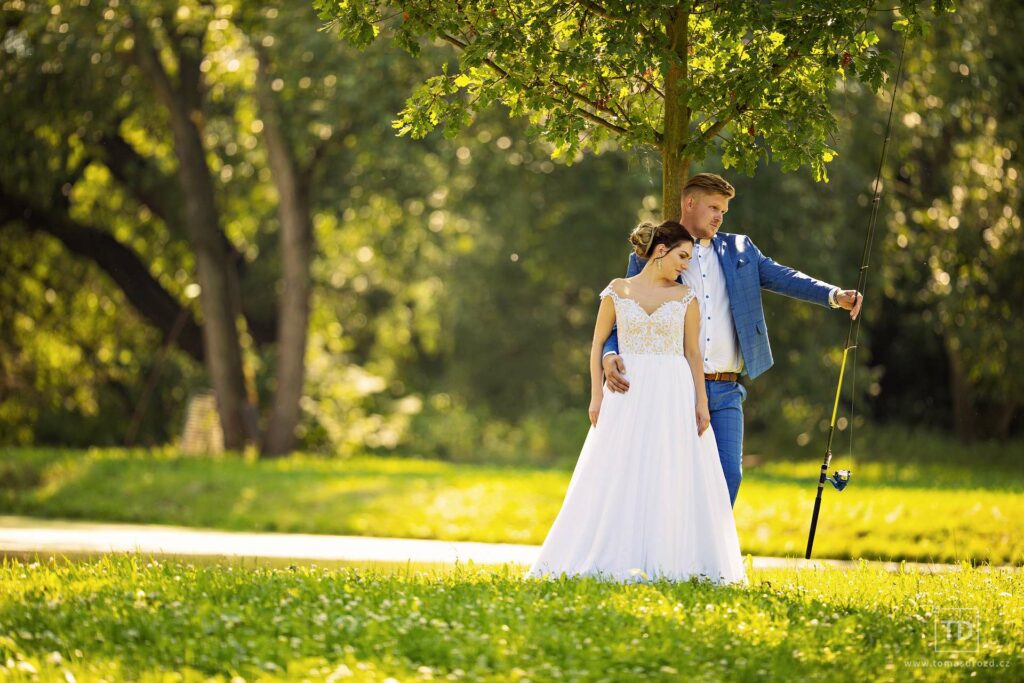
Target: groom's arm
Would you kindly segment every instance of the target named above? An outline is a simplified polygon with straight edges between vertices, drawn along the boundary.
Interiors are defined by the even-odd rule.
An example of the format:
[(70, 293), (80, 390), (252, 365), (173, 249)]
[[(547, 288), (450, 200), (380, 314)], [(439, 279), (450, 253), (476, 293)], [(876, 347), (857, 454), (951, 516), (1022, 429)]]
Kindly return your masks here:
[(602, 354), (602, 358), (610, 354), (618, 354), (617, 327), (614, 326), (604, 345)]
[[(612, 331), (604, 345), (602, 357), (611, 353), (615, 354), (619, 353), (617, 337), (617, 326), (613, 326)], [(626, 277), (631, 277), (639, 272), (642, 268), (642, 264), (639, 263), (639, 258), (632, 252), (628, 258)]]
[(764, 255), (748, 237), (748, 243), (752, 250), (757, 263), (761, 287), (773, 292), (826, 307), (832, 308), (832, 297), (840, 292), (841, 288), (816, 279), (790, 267), (779, 264), (772, 259)]

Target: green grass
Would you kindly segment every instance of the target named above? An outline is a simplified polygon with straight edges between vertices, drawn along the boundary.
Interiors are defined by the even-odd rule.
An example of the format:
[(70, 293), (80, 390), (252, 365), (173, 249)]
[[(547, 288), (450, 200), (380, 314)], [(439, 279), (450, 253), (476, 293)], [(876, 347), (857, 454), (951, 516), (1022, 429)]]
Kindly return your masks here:
[[(332, 461), (302, 455), (276, 461), (256, 461), (239, 457), (183, 458), (170, 451), (93, 450), (89, 451), (0, 450), (0, 513), (45, 517), (170, 524), (228, 529), (365, 535), (541, 544), (562, 502), (570, 471), (457, 464), (414, 459), (367, 457)], [(972, 464), (956, 464), (961, 454), (940, 442), (916, 441), (893, 445), (891, 450), (865, 448), (860, 463), (837, 457), (832, 468), (849, 467), (855, 472), (850, 488), (840, 494), (827, 486), (815, 544), (815, 557), (1024, 564), (1024, 473), (1009, 455), (1014, 446), (986, 445), (974, 450)], [(743, 553), (770, 555), (803, 555), (820, 460), (810, 455), (802, 462), (766, 459), (757, 467), (748, 467), (735, 510)]]
[[(446, 571), (310, 567), (274, 568), (219, 564), (205, 566), (120, 555), (87, 562), (5, 560), (0, 566), (0, 676), (9, 680), (141, 680), (324, 680), (334, 674), (341, 680), (605, 681), (920, 680), (1024, 680), (1024, 579), (1020, 572), (984, 571), (968, 567), (942, 574), (886, 573), (865, 565), (853, 570), (751, 570), (749, 587), (719, 587), (700, 582), (617, 584), (589, 579), (521, 580), (521, 567), (460, 566)], [(936, 620), (949, 616), (952, 609), (969, 609), (978, 626), (978, 641), (938, 639), (939, 646), (978, 650), (964, 653), (936, 652)]]

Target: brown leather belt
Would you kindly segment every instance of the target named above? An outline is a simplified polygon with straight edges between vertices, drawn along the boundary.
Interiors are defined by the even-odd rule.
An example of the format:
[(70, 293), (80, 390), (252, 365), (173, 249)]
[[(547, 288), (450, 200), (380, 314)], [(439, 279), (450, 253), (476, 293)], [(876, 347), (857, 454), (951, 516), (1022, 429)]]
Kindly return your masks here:
[(739, 373), (731, 372), (719, 372), (717, 373), (705, 373), (705, 379), (711, 381), (723, 381), (736, 382), (739, 378)]

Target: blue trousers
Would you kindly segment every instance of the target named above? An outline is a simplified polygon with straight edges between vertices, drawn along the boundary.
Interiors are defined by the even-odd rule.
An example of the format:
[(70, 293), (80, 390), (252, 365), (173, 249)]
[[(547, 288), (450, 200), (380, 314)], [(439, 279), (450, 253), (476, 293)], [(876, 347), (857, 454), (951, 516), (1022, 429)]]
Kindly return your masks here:
[(742, 404), (747, 394), (745, 388), (737, 382), (705, 380), (705, 384), (709, 402), (711, 426), (714, 431), (719, 451), (719, 457), (728, 488), (731, 502), (734, 508), (742, 477), (742, 461), (743, 419)]

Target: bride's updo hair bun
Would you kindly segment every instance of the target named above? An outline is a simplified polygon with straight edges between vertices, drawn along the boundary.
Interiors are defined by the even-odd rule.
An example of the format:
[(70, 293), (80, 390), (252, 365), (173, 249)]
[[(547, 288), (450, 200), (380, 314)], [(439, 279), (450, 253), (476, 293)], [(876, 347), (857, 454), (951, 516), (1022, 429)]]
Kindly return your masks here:
[(633, 229), (629, 236), (629, 240), (634, 249), (638, 257), (645, 257), (649, 246), (652, 242), (654, 234), (657, 226), (650, 222), (643, 222)]
[(669, 251), (682, 242), (693, 242), (693, 239), (682, 225), (675, 221), (665, 221), (660, 224), (656, 224), (649, 222), (642, 222), (630, 233), (629, 240), (637, 256), (645, 259), (649, 258), (659, 244), (665, 244)]

